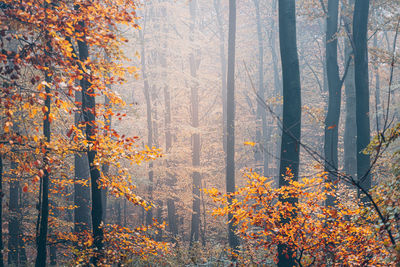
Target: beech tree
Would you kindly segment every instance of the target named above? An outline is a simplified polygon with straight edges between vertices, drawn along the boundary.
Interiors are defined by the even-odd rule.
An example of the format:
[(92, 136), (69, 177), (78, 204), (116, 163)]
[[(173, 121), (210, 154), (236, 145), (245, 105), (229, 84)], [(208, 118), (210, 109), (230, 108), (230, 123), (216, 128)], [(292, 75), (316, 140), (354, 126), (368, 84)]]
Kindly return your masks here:
[(369, 106), (369, 82), (368, 59), (368, 45), (367, 41), (369, 5), (369, 0), (362, 1), (356, 0), (354, 9), (353, 24), (354, 59), (355, 79), (356, 105), (357, 144), (357, 178), (362, 188), (367, 191), (371, 188), (372, 177), (370, 167), (370, 155), (364, 151), (370, 142), (370, 129)]
[[(300, 81), (299, 64), (297, 52), (296, 35), (296, 23), (295, 0), (279, 0), (279, 32), (280, 48), (282, 67), (283, 95), (283, 107), (282, 132), (280, 161), (279, 184), (280, 187), (288, 185), (291, 180), (297, 181), (299, 173), (299, 167), (301, 112), (301, 92)], [(278, 244), (278, 254), (279, 252), (278, 263), (279, 266), (295, 266), (295, 262), (292, 254), (294, 253), (284, 244)], [(291, 198), (284, 200), (294, 204), (298, 202), (298, 198)], [(290, 222), (290, 217), (283, 218), (283, 223)], [(294, 175), (288, 178), (288, 171)], [(293, 213), (292, 217), (296, 216)]]
[[(338, 133), (340, 113), (341, 97), (341, 87), (339, 75), (339, 69), (337, 59), (337, 51), (338, 21), (339, 1), (333, 0), (329, 0), (328, 5), (326, 27), (326, 63), (328, 87), (329, 92), (328, 109), (325, 121), (325, 139), (324, 144), (325, 170), (328, 172), (329, 180), (333, 181), (337, 180), (334, 173), (338, 168)], [(333, 205), (335, 200), (328, 196), (327, 205)]]

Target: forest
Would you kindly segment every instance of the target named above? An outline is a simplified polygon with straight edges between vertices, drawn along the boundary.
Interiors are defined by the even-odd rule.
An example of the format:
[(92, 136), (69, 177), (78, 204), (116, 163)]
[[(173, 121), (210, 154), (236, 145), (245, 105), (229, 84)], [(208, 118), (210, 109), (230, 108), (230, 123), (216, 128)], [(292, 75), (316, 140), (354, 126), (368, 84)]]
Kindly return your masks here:
[(400, 0), (0, 0), (0, 266), (208, 266), (400, 266), (400, 9)]

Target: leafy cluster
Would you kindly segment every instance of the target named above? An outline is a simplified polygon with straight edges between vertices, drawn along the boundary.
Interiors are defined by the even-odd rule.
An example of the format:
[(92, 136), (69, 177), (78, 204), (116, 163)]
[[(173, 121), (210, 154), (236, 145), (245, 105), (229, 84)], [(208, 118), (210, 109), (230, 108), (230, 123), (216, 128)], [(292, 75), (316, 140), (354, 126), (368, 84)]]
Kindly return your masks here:
[[(215, 189), (205, 190), (214, 200), (222, 205), (213, 211), (213, 216), (225, 216), (230, 212), (233, 216), (233, 220), (237, 226), (237, 233), (254, 248), (267, 253), (261, 261), (271, 258), (277, 261), (277, 245), (284, 244), (294, 252), (294, 256), (299, 266), (323, 265), (329, 262), (335, 265), (387, 266), (392, 251), (388, 245), (388, 238), (376, 231), (375, 225), (377, 218), (371, 213), (366, 212), (367, 208), (357, 201), (338, 200), (335, 206), (325, 206), (325, 201), (328, 195), (333, 194), (330, 189), (333, 185), (325, 181), (324, 175), (311, 178), (305, 178), (298, 182), (292, 180), (288, 171), (289, 185), (279, 188), (274, 188), (270, 179), (253, 172), (246, 173), (247, 183), (232, 194), (222, 194)], [(232, 199), (232, 204), (228, 204), (228, 199)], [(288, 218), (292, 218), (289, 222)]]

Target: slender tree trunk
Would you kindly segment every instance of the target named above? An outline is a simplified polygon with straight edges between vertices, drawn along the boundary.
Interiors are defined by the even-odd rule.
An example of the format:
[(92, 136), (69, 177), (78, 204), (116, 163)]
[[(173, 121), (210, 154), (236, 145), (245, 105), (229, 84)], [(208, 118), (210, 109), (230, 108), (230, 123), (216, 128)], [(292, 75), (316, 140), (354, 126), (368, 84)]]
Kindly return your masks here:
[[(22, 219), (20, 197), (19, 199), (20, 191), (20, 187), (19, 178), (15, 175), (15, 171), (17, 168), (17, 164), (15, 160), (11, 158), (10, 178), (9, 191), (9, 211), (8, 234), (9, 234), (8, 241), (8, 265), (14, 265), (18, 266), (19, 264), (24, 265), (26, 262), (24, 255), (21, 253), (25, 251), (21, 247), (21, 245), (24, 246), (23, 235), (21, 228), (21, 223)], [(18, 52), (18, 46), (17, 42), (10, 41), (9, 46), (9, 50), (14, 52)], [(19, 133), (19, 129), (18, 125), (14, 120), (13, 129), (13, 133)], [(12, 149), (12, 155), (17, 156), (17, 151), (14, 149)], [(14, 63), (10, 61), (10, 69), (13, 69)], [(10, 85), (6, 84), (3, 84), (4, 88), (6, 88)]]
[[(326, 23), (326, 64), (329, 96), (328, 103), (328, 111), (325, 120), (325, 135), (324, 146), (325, 170), (328, 174), (328, 182), (334, 182), (338, 179), (335, 173), (338, 169), (338, 133), (340, 113), (341, 97), (341, 88), (337, 56), (337, 42), (338, 20), (339, 0), (328, 0), (328, 11)], [(330, 206), (334, 205), (336, 197), (328, 196), (326, 201), (326, 205)]]
[[(375, 55), (374, 59), (374, 63), (375, 83), (375, 93), (376, 113), (377, 111), (376, 117), (377, 121), (376, 122), (377, 131), (381, 130), (380, 129), (381, 116), (380, 114), (381, 110), (380, 91), (380, 82), (379, 67), (379, 63), (377, 62), (377, 58)], [(374, 46), (376, 48), (378, 48), (378, 39), (377, 37), (378, 33), (375, 33), (373, 40)]]
[[(103, 188), (101, 189), (101, 193), (103, 212), (103, 222), (106, 223), (107, 215), (107, 193), (108, 189), (107, 188)], [(105, 163), (104, 165), (103, 163), (101, 170), (104, 175), (107, 176), (109, 172), (109, 164)], [(105, 118), (105, 124), (110, 130), (112, 121), (111, 120), (111, 116), (109, 116)], [(106, 95), (105, 97), (105, 104), (104, 104), (106, 109), (110, 109), (110, 101), (108, 97)], [(111, 85), (107, 85), (107, 87), (111, 92)], [(109, 60), (107, 56), (106, 55), (108, 61)]]
[[(41, 205), (39, 213), (40, 218), (40, 222), (39, 235), (37, 241), (37, 255), (35, 263), (35, 266), (38, 267), (46, 266), (47, 252), (47, 238), (48, 228), (49, 206), (49, 171), (48, 171), (50, 162), (49, 161), (49, 156), (47, 151), (45, 151), (43, 159), (43, 172), (41, 194)], [(50, 109), (51, 99), (50, 90), (49, 86), (45, 86), (46, 97), (44, 106), (45, 108), (43, 124), (43, 134), (45, 138), (47, 143), (51, 142), (50, 141), (51, 130), (50, 129)], [(48, 85), (52, 82), (51, 75), (50, 77), (46, 71), (45, 75), (45, 79)], [(49, 48), (49, 45), (46, 46)], [(46, 149), (46, 146), (43, 148)]]
[[(92, 203), (91, 207), (92, 227), (94, 241), (94, 245), (96, 249), (96, 253), (92, 259), (94, 265), (96, 266), (99, 260), (101, 260), (103, 252), (103, 242), (104, 234), (101, 225), (103, 216), (103, 212), (101, 190), (98, 183), (100, 179), (100, 171), (98, 167), (95, 163), (95, 159), (97, 155), (97, 151), (93, 148), (88, 148), (87, 155), (89, 166), (89, 171), (91, 179), (91, 191)], [(88, 143), (96, 143), (96, 112), (95, 107), (96, 107), (94, 91), (87, 77), (88, 73), (84, 73), (84, 78), (80, 80), (80, 85), (82, 89), (82, 111), (85, 124), (86, 140), (87, 138)], [(79, 56), (80, 62), (85, 62), (89, 56), (88, 46), (85, 40), (81, 41), (78, 41)], [(85, 26), (83, 22), (79, 22), (80, 25), (83, 29)], [(89, 69), (89, 66), (85, 67)]]
[[(357, 135), (356, 118), (356, 99), (355, 92), (354, 69), (354, 55), (352, 46), (349, 38), (345, 38), (345, 58), (349, 59), (350, 61), (347, 74), (344, 83), (345, 87), (346, 107), (345, 129), (344, 136), (344, 171), (352, 177), (356, 177), (357, 164), (356, 133)], [(354, 4), (354, 0), (350, 0), (349, 5), (344, 8), (344, 20), (349, 27), (352, 23), (352, 8)]]
[(11, 169), (10, 171), (12, 176), (10, 180), (9, 199), (9, 218), (8, 229), (9, 233), (8, 250), (8, 265), (19, 265), (19, 250), (20, 226), (20, 214), (19, 199), (19, 195), (20, 187), (19, 182), (15, 176), (14, 177), (13, 171), (17, 168), (16, 164), (13, 160), (11, 163)]
[[(165, 142), (166, 152), (169, 153), (171, 148), (172, 143), (171, 126), (171, 102), (169, 90), (168, 85), (165, 85), (164, 88), (165, 113)], [(167, 199), (167, 210), (168, 216), (167, 214), (168, 224), (169, 230), (173, 237), (173, 241), (174, 241), (178, 233), (175, 203), (175, 199), (176, 198), (172, 197)], [(171, 189), (171, 190), (175, 190), (176, 182), (176, 178), (174, 174), (169, 172), (170, 166), (169, 160), (166, 160), (167, 174), (167, 183)]]
[[(200, 198), (201, 176), (198, 170), (200, 166), (200, 134), (197, 132), (191, 135), (192, 145), (192, 167), (195, 169), (192, 174), (192, 191), (193, 199), (191, 227), (190, 244), (192, 246), (194, 241), (195, 242), (199, 241), (200, 231)], [(198, 82), (196, 81), (197, 71), (199, 67), (200, 61), (195, 55), (195, 51), (191, 51), (189, 60), (191, 77), (193, 78), (191, 85), (191, 125), (194, 129), (198, 129), (199, 125), (199, 107)], [(194, 34), (196, 22), (197, 2), (198, 1), (192, 0), (189, 5), (191, 18), (190, 31), (191, 32), (190, 41), (194, 43)]]
[[(162, 210), (163, 204), (164, 203), (160, 200), (158, 200), (157, 203), (157, 214), (156, 219), (157, 217), (157, 222), (161, 224), (163, 223), (162, 213), (163, 209)], [(162, 229), (159, 229), (155, 239), (157, 240), (155, 241), (161, 242), (163, 237), (163, 233)]]
[[(275, 18), (271, 17), (270, 23), (271, 27), (269, 39), (269, 45), (273, 63), (274, 81), (274, 96), (278, 98), (282, 95), (282, 83), (280, 78), (279, 63), (279, 59), (277, 54), (276, 41), (276, 37), (278, 30), (275, 22)], [(273, 135), (271, 131), (271, 136), (275, 135), (278, 138), (276, 141), (274, 140), (275, 145), (273, 146), (273, 150), (275, 150), (270, 152), (275, 156), (275, 160), (274, 169), (269, 172), (278, 177), (278, 172), (279, 164), (278, 160), (280, 157), (280, 144), (278, 141), (281, 137), (280, 129), (276, 123)], [(271, 9), (274, 14), (277, 9), (277, 0), (271, 0)], [(277, 104), (275, 111), (276, 114), (281, 117), (282, 108), (280, 104)]]
[[(299, 67), (296, 39), (296, 23), (295, 0), (279, 0), (279, 28), (280, 50), (282, 66), (283, 96), (283, 112), (281, 150), (279, 185), (280, 187), (288, 185), (289, 181), (285, 179), (287, 171), (290, 168), (294, 180), (298, 180), (301, 125), (301, 91)], [(278, 266), (295, 266), (295, 259), (292, 255), (294, 251), (285, 244), (278, 244)], [(287, 201), (294, 204), (298, 201), (295, 197), (290, 199), (281, 199), (281, 201)], [(283, 223), (289, 222), (291, 218), (284, 218)]]
[[(87, 154), (79, 153), (74, 154), (74, 175), (75, 179), (74, 184), (74, 204), (76, 207), (74, 210), (74, 230), (75, 234), (81, 235), (85, 233), (83, 232), (89, 231), (91, 225), (90, 222), (90, 190), (89, 186), (84, 185), (89, 178), (90, 174), (89, 165), (88, 161)], [(83, 120), (82, 113), (80, 110), (75, 113), (75, 124), (78, 128)], [(82, 103), (82, 92), (75, 92), (75, 101), (78, 103)]]
[[(236, 33), (236, 0), (229, 0), (229, 20), (228, 43), (228, 61), (227, 84), (227, 139), (226, 162), (226, 190), (228, 194), (235, 192), (235, 49), (236, 41), (235, 43)], [(236, 228), (233, 219), (232, 213), (228, 213), (228, 218), (229, 222), (228, 227), (228, 238), (230, 247), (233, 251), (237, 251), (239, 244), (239, 240), (235, 232)], [(228, 199), (230, 205), (232, 202), (232, 198)]]
[[(146, 71), (146, 61), (144, 33), (140, 32), (142, 44), (141, 56), (142, 74), (143, 78), (144, 86), (143, 88), (146, 102), (147, 126), (148, 130), (148, 136), (147, 145), (150, 149), (153, 145), (153, 134), (152, 113), (150, 93), (150, 88)], [(153, 190), (153, 180), (154, 176), (153, 169), (153, 163), (151, 160), (149, 163), (149, 173), (148, 171), (149, 183), (148, 190), (149, 196), (149, 200), (152, 201), (153, 197), (152, 198)], [(146, 212), (146, 224), (148, 225), (152, 224), (153, 220), (153, 206)]]
[(370, 155), (362, 152), (367, 147), (370, 142), (370, 131), (369, 108), (369, 82), (368, 59), (368, 36), (367, 38), (368, 28), (369, 0), (356, 0), (355, 4), (353, 22), (353, 34), (355, 61), (355, 80), (356, 102), (356, 113), (357, 135), (357, 178), (360, 185), (364, 190), (369, 190), (371, 186), (370, 159)]
[(57, 264), (57, 247), (55, 245), (51, 245), (53, 246), (50, 246), (50, 266), (56, 266)]
[[(282, 83), (280, 79), (280, 76), (278, 62), (279, 61), (276, 48), (276, 33), (278, 29), (277, 29), (274, 18), (272, 16), (271, 18), (271, 28), (269, 42), (272, 59), (274, 74), (274, 85), (275, 95), (278, 96), (282, 94)], [(277, 0), (272, 0), (271, 4), (271, 8), (273, 12), (276, 12)]]
[(256, 124), (257, 122), (256, 131), (256, 141), (258, 146), (255, 152), (256, 170), (266, 176), (268, 172), (268, 164), (267, 141), (267, 126), (266, 111), (265, 107), (259, 101), (265, 101), (265, 97), (266, 89), (264, 85), (264, 48), (262, 32), (262, 25), (260, 13), (260, 0), (253, 0), (255, 6), (257, 26), (258, 45), (259, 51), (259, 59), (258, 74), (259, 78), (258, 80), (259, 86), (257, 94), (257, 105)]
[(226, 154), (227, 127), (226, 124), (227, 116), (226, 109), (227, 101), (226, 96), (227, 92), (226, 77), (227, 70), (226, 69), (225, 44), (225, 33), (223, 27), (223, 18), (221, 12), (221, 5), (220, 0), (214, 0), (214, 8), (215, 8), (218, 25), (218, 29), (220, 44), (219, 46), (220, 52), (221, 78), (221, 84), (222, 106), (222, 127), (223, 149)]

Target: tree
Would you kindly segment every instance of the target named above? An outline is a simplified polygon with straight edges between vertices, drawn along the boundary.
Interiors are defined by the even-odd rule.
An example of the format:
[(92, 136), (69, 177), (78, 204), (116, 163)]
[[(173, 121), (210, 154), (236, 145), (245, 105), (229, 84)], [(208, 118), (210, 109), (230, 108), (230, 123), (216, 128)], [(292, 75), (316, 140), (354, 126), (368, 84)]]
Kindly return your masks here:
[(368, 45), (367, 41), (369, 5), (369, 0), (356, 0), (354, 9), (353, 24), (354, 59), (355, 77), (356, 107), (357, 142), (357, 178), (362, 188), (367, 191), (371, 188), (370, 157), (369, 153), (364, 153), (364, 151), (370, 142), (370, 131), (369, 108), (369, 82), (368, 59)]
[[(40, 218), (39, 236), (37, 238), (37, 255), (35, 263), (36, 267), (46, 266), (47, 254), (47, 237), (48, 229), (49, 207), (49, 200), (50, 166), (49, 158), (47, 150), (47, 145), (44, 145), (44, 149), (43, 162), (44, 164), (42, 181), (40, 201), (41, 205), (39, 208), (38, 219)], [(43, 125), (43, 134), (45, 138), (45, 143), (50, 143), (51, 135), (50, 123), (51, 121), (50, 116), (51, 100), (50, 85), (52, 82), (52, 78), (53, 74), (49, 71), (45, 71), (45, 79), (46, 83), (45, 88), (45, 93)], [(47, 43), (45, 53), (46, 55), (50, 54), (51, 47), (48, 39), (48, 34), (46, 34)], [(51, 66), (48, 61), (44, 64), (47, 68), (51, 70)]]
[(258, 99), (257, 104), (257, 110), (256, 119), (257, 123), (256, 136), (256, 141), (258, 145), (255, 152), (255, 160), (257, 165), (261, 165), (262, 161), (262, 172), (265, 176), (268, 172), (268, 164), (267, 129), (267, 124), (266, 111), (265, 106), (260, 102), (265, 102), (265, 97), (266, 89), (264, 85), (264, 49), (262, 29), (262, 25), (260, 11), (260, 0), (253, 0), (255, 8), (256, 14), (257, 33), (258, 39), (258, 47), (259, 45), (258, 54), (259, 59), (258, 74), (258, 90), (257, 95)]
[[(192, 184), (193, 201), (190, 240), (191, 245), (199, 240), (200, 232), (200, 197), (201, 179), (201, 175), (198, 169), (200, 166), (200, 134), (197, 132), (192, 134), (191, 141), (192, 139), (192, 165), (194, 169), (192, 173), (192, 178), (193, 186)], [(196, 80), (198, 71), (200, 64), (200, 59), (196, 54), (197, 51), (192, 50), (189, 57), (190, 73), (192, 78), (191, 87), (191, 126), (198, 131), (199, 125), (199, 85)], [(194, 42), (194, 32), (196, 25), (197, 1), (192, 0), (189, 5), (191, 18), (190, 31), (190, 41)]]
[[(235, 192), (235, 67), (236, 23), (236, 0), (229, 0), (229, 20), (228, 43), (228, 61), (227, 84), (227, 125), (227, 135), (226, 166), (226, 189), (227, 193), (231, 193)], [(239, 245), (239, 241), (235, 231), (235, 222), (231, 213), (229, 213), (228, 218), (229, 222), (228, 227), (228, 234), (229, 244), (232, 250), (236, 251)], [(233, 199), (229, 199), (230, 204)]]
[[(144, 31), (140, 33), (141, 39), (142, 48), (141, 52), (141, 56), (142, 72), (144, 85), (143, 90), (145, 97), (146, 101), (146, 105), (147, 123), (148, 133), (147, 146), (152, 148), (153, 144), (153, 129), (152, 112), (152, 108), (150, 94), (151, 86), (150, 88), (146, 70), (146, 64), (145, 43), (145, 39), (144, 35), (145, 33)], [(149, 170), (148, 174), (149, 180), (148, 192), (150, 201), (152, 201), (153, 187), (154, 174), (153, 169), (153, 164), (151, 161), (149, 164)], [(146, 214), (146, 224), (151, 226), (153, 218), (153, 212), (151, 207)], [(147, 16), (144, 18), (147, 20)]]
[[(296, 25), (295, 0), (279, 0), (279, 31), (280, 49), (282, 69), (283, 93), (283, 111), (282, 128), (281, 151), (279, 179), (279, 187), (288, 185), (290, 181), (286, 177), (289, 169), (293, 175), (290, 179), (298, 180), (301, 125), (301, 92), (299, 66), (297, 51), (296, 36)], [(278, 266), (294, 266), (295, 262), (293, 256), (293, 252), (284, 244), (278, 244), (278, 257)], [(298, 202), (297, 198), (291, 198), (284, 200), (294, 204)], [(283, 223), (289, 223), (291, 218), (289, 217), (283, 219)], [(292, 217), (296, 216), (293, 213)]]
[[(344, 142), (344, 171), (349, 175), (356, 178), (357, 162), (356, 135), (357, 134), (356, 119), (356, 109), (354, 71), (354, 53), (351, 42), (351, 32), (347, 32), (348, 36), (345, 39), (345, 56), (349, 61), (349, 65), (347, 74), (344, 82), (345, 88), (346, 108), (345, 106), (346, 114), (345, 119)], [(352, 23), (352, 8), (354, 5), (354, 1), (350, 0), (348, 5), (344, 6), (343, 10), (344, 16), (344, 22), (346, 31), (350, 31)]]
[[(335, 181), (336, 179), (334, 172), (338, 169), (338, 134), (340, 113), (341, 97), (341, 84), (339, 76), (339, 72), (337, 56), (337, 50), (338, 20), (339, 0), (328, 0), (328, 6), (326, 24), (326, 64), (328, 87), (329, 96), (328, 103), (328, 110), (325, 121), (325, 135), (324, 146), (325, 170), (328, 174), (329, 181)], [(333, 205), (335, 199), (329, 196), (328, 197), (326, 205)]]

